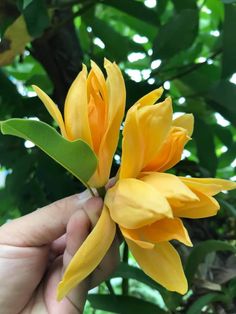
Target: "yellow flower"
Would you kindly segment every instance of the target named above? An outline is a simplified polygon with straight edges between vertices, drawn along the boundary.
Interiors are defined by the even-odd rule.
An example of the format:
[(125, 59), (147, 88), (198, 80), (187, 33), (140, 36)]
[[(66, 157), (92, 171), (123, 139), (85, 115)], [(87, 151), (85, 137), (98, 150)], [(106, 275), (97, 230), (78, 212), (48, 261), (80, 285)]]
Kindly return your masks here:
[(190, 113), (173, 120), (172, 106), (170, 98), (156, 104), (163, 91), (160, 87), (142, 98), (128, 111), (123, 132), (122, 155), (118, 181), (106, 194), (103, 211), (97, 224), (82, 246), (75, 255), (65, 273), (58, 290), (58, 298), (60, 299), (95, 269), (101, 261), (112, 242), (115, 235), (115, 223), (119, 227), (133, 255), (144, 272), (169, 290), (183, 294), (187, 292), (187, 281), (184, 274), (180, 258), (177, 252), (169, 242), (171, 240), (177, 240), (189, 246), (193, 245), (181, 219), (182, 217), (193, 218), (209, 217), (217, 213), (219, 205), (213, 196), (221, 191), (236, 188), (236, 183), (219, 179), (200, 179), (179, 177), (162, 171), (168, 170), (180, 161), (184, 146), (190, 138), (193, 130), (193, 117)]
[(95, 63), (91, 61), (91, 70), (87, 76), (87, 67), (84, 64), (82, 70), (72, 84), (69, 90), (65, 101), (64, 112), (64, 119), (56, 104), (51, 99), (49, 96), (36, 86), (32, 86), (42, 101), (51, 115), (60, 127), (61, 133), (65, 138), (71, 141), (82, 139), (93, 149), (98, 158), (98, 166), (96, 171), (88, 183), (91, 187), (101, 187), (105, 185), (109, 178), (110, 170), (114, 153), (116, 149), (119, 135), (120, 125), (123, 119), (125, 104), (125, 87), (122, 75), (117, 65), (105, 59), (104, 66), (107, 73), (107, 80), (105, 80), (103, 73)]

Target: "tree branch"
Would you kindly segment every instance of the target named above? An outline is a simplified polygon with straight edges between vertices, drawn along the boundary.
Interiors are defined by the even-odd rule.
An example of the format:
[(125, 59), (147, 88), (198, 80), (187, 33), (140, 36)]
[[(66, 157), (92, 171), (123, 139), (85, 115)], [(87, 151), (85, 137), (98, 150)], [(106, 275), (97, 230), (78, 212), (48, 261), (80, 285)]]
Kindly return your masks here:
[[(222, 49), (219, 49), (206, 59), (204, 62), (200, 63), (195, 63), (183, 66), (182, 68), (187, 68), (187, 69), (168, 78), (164, 80), (159, 84), (162, 85), (163, 85), (165, 81), (172, 81), (176, 79), (178, 79), (189, 74), (193, 72), (199, 68), (207, 64), (208, 61), (214, 59), (221, 53), (222, 53)], [(160, 75), (159, 74), (160, 71), (157, 71), (153, 73), (152, 72), (152, 76)], [(179, 68), (181, 68), (180, 66)]]

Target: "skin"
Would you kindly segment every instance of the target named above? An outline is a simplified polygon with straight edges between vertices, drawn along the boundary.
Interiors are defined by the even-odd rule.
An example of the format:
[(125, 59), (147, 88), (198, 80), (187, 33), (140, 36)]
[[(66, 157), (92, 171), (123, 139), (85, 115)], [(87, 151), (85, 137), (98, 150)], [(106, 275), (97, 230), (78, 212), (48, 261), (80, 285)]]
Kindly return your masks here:
[(1, 280), (0, 289), (0, 308), (2, 313), (7, 314), (67, 314), (82, 313), (89, 289), (93, 288), (106, 279), (114, 270), (119, 260), (118, 239), (116, 238), (107, 254), (101, 263), (93, 273), (81, 283), (65, 298), (60, 303), (56, 299), (56, 289), (64, 270), (67, 266), (75, 253), (82, 244), (97, 221), (100, 215), (103, 204), (102, 199), (97, 197), (91, 198), (86, 190), (86, 192), (63, 199), (37, 210), (32, 213), (5, 224), (0, 228), (0, 276)]

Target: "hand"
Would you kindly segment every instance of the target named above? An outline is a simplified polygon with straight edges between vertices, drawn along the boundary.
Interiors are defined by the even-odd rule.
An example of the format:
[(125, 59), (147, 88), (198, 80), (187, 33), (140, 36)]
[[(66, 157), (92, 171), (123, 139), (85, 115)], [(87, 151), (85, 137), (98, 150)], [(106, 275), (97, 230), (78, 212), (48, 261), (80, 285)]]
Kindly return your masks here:
[(97, 269), (67, 296), (61, 302), (57, 302), (56, 297), (56, 288), (61, 278), (62, 273), (69, 263), (72, 257), (81, 245), (97, 221), (100, 215), (103, 203), (100, 198), (89, 198), (87, 190), (86, 192), (66, 198), (37, 210), (32, 213), (17, 219), (0, 227), (0, 305), (1, 313), (8, 314), (15, 314), (19, 313), (24, 314), (65, 314), (82, 313), (88, 290), (97, 285), (108, 277), (116, 266), (119, 259), (118, 241), (116, 238), (113, 244), (106, 256)]

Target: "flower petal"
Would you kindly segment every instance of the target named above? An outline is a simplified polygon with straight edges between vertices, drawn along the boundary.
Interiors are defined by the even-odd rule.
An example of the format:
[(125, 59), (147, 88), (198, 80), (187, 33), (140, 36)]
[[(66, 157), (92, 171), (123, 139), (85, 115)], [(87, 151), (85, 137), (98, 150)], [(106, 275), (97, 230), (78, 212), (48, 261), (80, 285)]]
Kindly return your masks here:
[(109, 213), (105, 205), (102, 211), (102, 213), (97, 223), (92, 231), (72, 259), (69, 265), (66, 270), (62, 279), (58, 286), (57, 297), (60, 301), (65, 295), (91, 273), (99, 264), (105, 255), (111, 245), (116, 233), (116, 227), (115, 223), (111, 219)]
[(144, 272), (153, 279), (162, 285), (167, 289), (171, 291), (175, 291), (181, 294), (185, 294), (187, 292), (188, 286), (186, 278), (184, 274), (181, 261), (179, 256), (177, 252), (172, 245), (168, 242), (164, 242), (156, 244), (154, 248), (149, 250), (141, 248), (133, 242), (129, 240), (127, 240), (128, 245), (133, 255)]
[(177, 164), (181, 159), (183, 150), (186, 143), (191, 139), (188, 135), (188, 131), (185, 129), (178, 127), (172, 127), (168, 136), (163, 144), (161, 148), (151, 161), (148, 163), (144, 170), (145, 171), (154, 171), (163, 172), (171, 168)]
[(112, 63), (105, 59), (105, 66), (107, 73), (107, 79), (106, 83), (107, 93), (107, 99), (108, 103), (107, 110), (107, 122), (103, 121), (106, 125), (106, 129), (104, 134), (99, 148), (98, 157), (99, 163), (97, 172), (94, 175), (89, 182), (92, 186), (99, 187), (104, 186), (107, 182), (109, 178), (111, 165), (115, 151), (116, 150), (120, 132), (120, 126), (123, 118), (125, 106), (125, 100), (126, 96), (124, 80), (120, 70), (116, 64)]
[(137, 176), (142, 168), (143, 160), (143, 155), (144, 151), (143, 144), (141, 140), (141, 129), (139, 128), (138, 115), (138, 110), (136, 106), (134, 106), (129, 109), (125, 121), (125, 125), (123, 131), (122, 152), (121, 161), (120, 174), (120, 178), (137, 177)]
[(193, 189), (191, 190), (196, 194), (199, 199), (199, 201), (189, 202), (184, 203), (180, 206), (172, 206), (172, 211), (173, 209), (174, 216), (186, 218), (193, 218), (191, 219), (210, 217), (216, 215), (220, 207), (217, 201), (212, 197), (208, 196), (205, 194), (197, 190)]
[(91, 60), (91, 65), (92, 71), (93, 71), (95, 75), (97, 80), (97, 84), (99, 85), (99, 90), (101, 93), (102, 98), (107, 105), (108, 101), (108, 97), (107, 93), (106, 82), (103, 73), (96, 63), (92, 61)]
[[(106, 94), (106, 90), (105, 85), (105, 79), (97, 66), (96, 68), (93, 62), (93, 67), (90, 72), (88, 76), (87, 82), (88, 96), (88, 107), (89, 123), (91, 134), (93, 145), (94, 152), (98, 155), (101, 142), (106, 130), (107, 126), (107, 111), (108, 103), (104, 101), (104, 99), (102, 95)], [(96, 73), (94, 70), (95, 67)], [(98, 77), (95, 75), (98, 74)]]
[(44, 104), (48, 111), (52, 117), (56, 122), (59, 125), (61, 133), (66, 139), (68, 138), (65, 127), (63, 119), (60, 111), (57, 106), (47, 94), (38, 87), (34, 85), (32, 85), (32, 86), (34, 90), (37, 94), (40, 99)]
[(170, 241), (171, 240), (177, 240), (183, 243), (188, 246), (192, 246), (192, 243), (190, 239), (187, 231), (183, 224), (182, 220), (178, 218), (164, 218), (152, 224), (142, 228), (141, 233), (145, 234), (145, 236), (148, 240), (149, 241), (154, 243)]
[(64, 115), (66, 130), (68, 135), (71, 140), (81, 139), (85, 141), (93, 149), (92, 143), (91, 134), (89, 126), (88, 111), (87, 86), (87, 69), (85, 65), (83, 65), (83, 69), (78, 75), (72, 84), (68, 92), (65, 102)]
[(143, 167), (145, 167), (155, 156), (160, 149), (160, 148), (167, 136), (169, 132), (171, 126), (172, 118), (172, 105), (171, 98), (166, 98), (164, 102), (151, 106), (147, 106), (140, 108), (138, 112), (139, 128), (141, 129), (142, 139), (144, 150), (144, 154)]
[(162, 173), (150, 172), (148, 173), (144, 173), (140, 175), (142, 175), (141, 180), (149, 184), (153, 187), (166, 198), (168, 199), (168, 201), (171, 205), (175, 205), (184, 202), (193, 201), (197, 201), (198, 197), (192, 192), (190, 188), (186, 185), (176, 176), (171, 174), (166, 173)]
[(109, 104), (108, 113), (108, 125), (111, 127), (114, 122), (119, 121), (119, 126), (120, 124), (124, 114), (125, 104), (126, 95), (124, 79), (120, 70), (116, 63), (111, 63), (109, 60), (105, 59), (104, 64), (107, 74), (107, 78), (106, 82), (108, 94), (108, 100)]
[(153, 247), (155, 243), (164, 242), (173, 240), (177, 240), (183, 243), (188, 246), (192, 246), (192, 243), (190, 239), (187, 231), (182, 222), (180, 218), (164, 218), (157, 221), (152, 224), (136, 229), (131, 229), (121, 228), (122, 233), (124, 237), (129, 239), (133, 241), (141, 247), (148, 249)]
[(123, 227), (130, 229), (138, 228), (144, 226), (164, 217), (172, 217), (172, 214), (170, 206), (166, 199), (156, 190), (150, 185), (146, 183), (136, 179), (130, 178), (122, 179), (117, 182), (115, 186), (108, 190), (105, 199), (105, 203), (110, 211), (111, 216), (113, 220)]
[(160, 149), (168, 134), (172, 123), (172, 108), (171, 99), (167, 98), (164, 102), (151, 106), (145, 106), (141, 107), (135, 106), (131, 107), (127, 114), (123, 131), (122, 156), (120, 174), (120, 178), (136, 177), (139, 173), (156, 155)]
[(154, 248), (154, 244), (145, 240), (140, 240), (142, 239), (141, 235), (137, 234), (139, 233), (136, 231), (140, 229), (128, 229), (121, 227), (120, 228), (120, 229), (124, 237), (125, 238), (131, 240), (141, 247), (145, 249), (152, 249)]
[(183, 115), (179, 117), (174, 120), (173, 121), (172, 125), (178, 127), (180, 127), (187, 130), (188, 136), (191, 137), (193, 132), (194, 122), (194, 118), (193, 114), (183, 114)]
[(135, 104), (135, 106), (138, 105), (140, 107), (146, 106), (150, 106), (154, 104), (160, 98), (163, 93), (163, 88), (161, 87), (159, 88), (154, 90), (144, 96), (138, 100)]
[(181, 181), (188, 185), (189, 187), (197, 190), (209, 196), (213, 196), (217, 194), (223, 190), (231, 190), (236, 188), (236, 182), (232, 182), (232, 181), (214, 178), (190, 178), (180, 177)]

